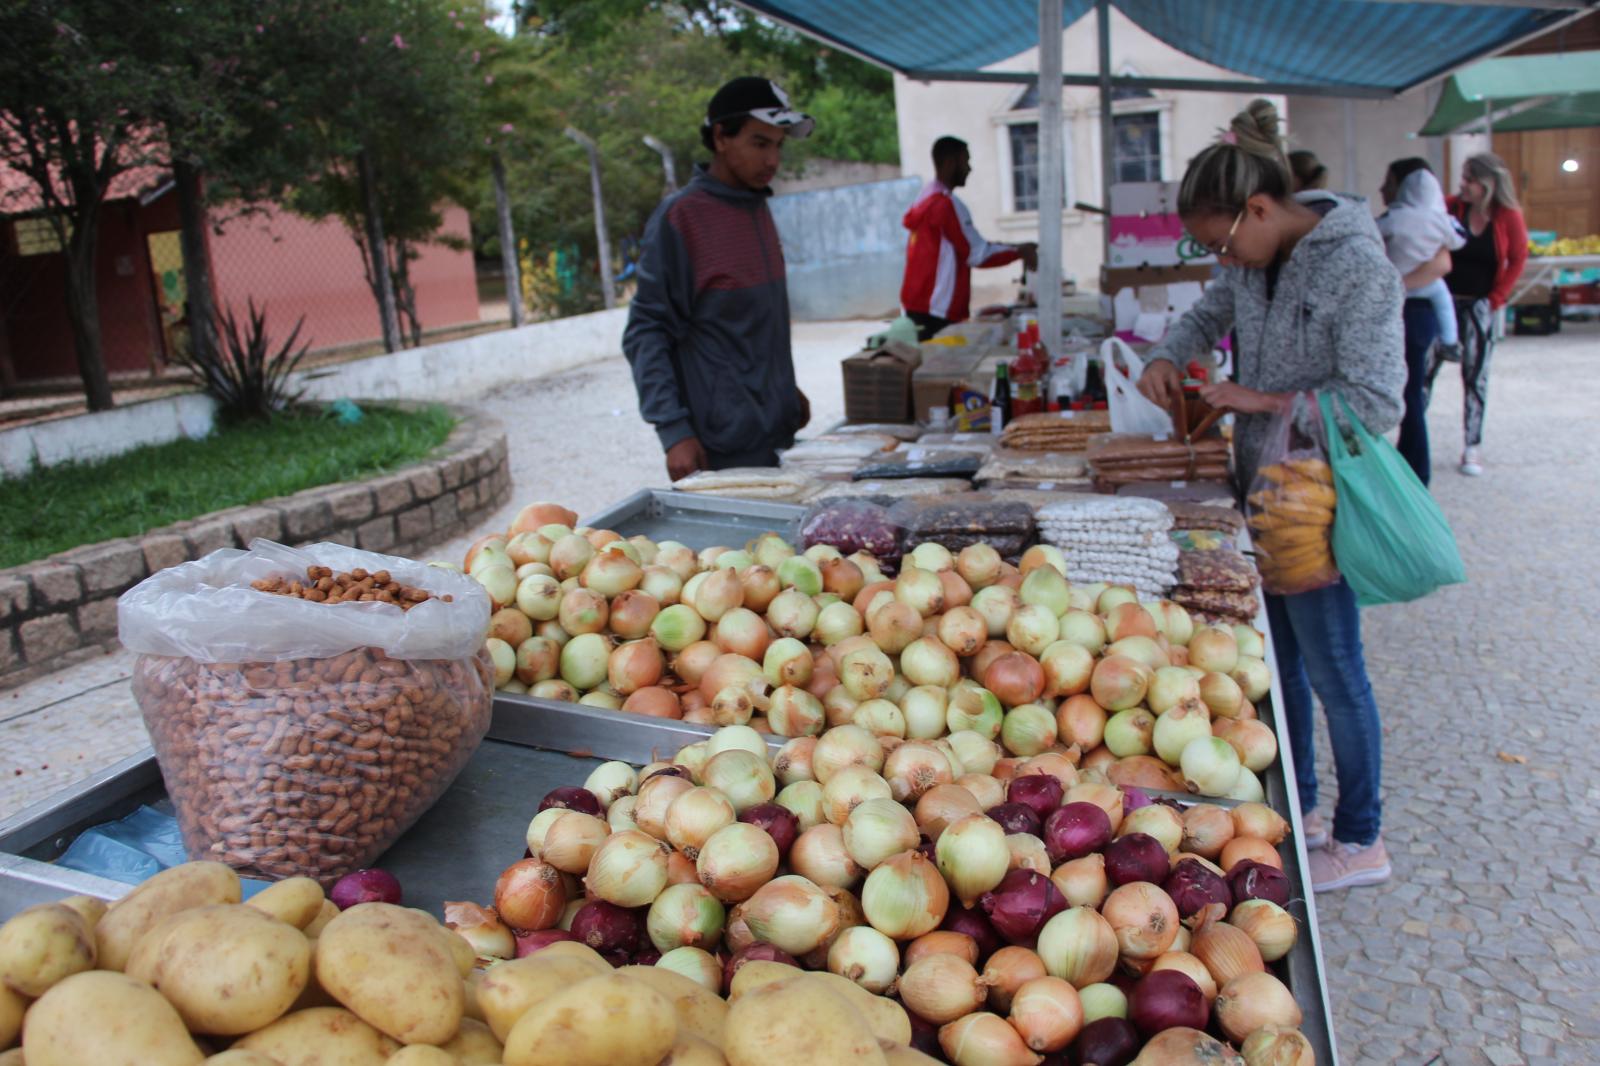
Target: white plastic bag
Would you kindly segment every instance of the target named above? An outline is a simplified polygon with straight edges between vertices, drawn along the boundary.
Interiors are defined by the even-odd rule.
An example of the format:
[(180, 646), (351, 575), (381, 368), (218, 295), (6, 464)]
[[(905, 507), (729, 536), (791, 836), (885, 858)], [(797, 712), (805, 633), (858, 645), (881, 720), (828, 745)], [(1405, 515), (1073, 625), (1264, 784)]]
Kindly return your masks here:
[[(1113, 337), (1106, 340), (1100, 348), (1113, 433), (1168, 434), (1173, 432), (1172, 415), (1139, 393), (1136, 384), (1144, 369), (1144, 363), (1122, 339)], [(1118, 356), (1127, 367), (1126, 373), (1117, 364)]]
[[(160, 571), (122, 595), (118, 603), (119, 638), (126, 648), (140, 654), (185, 657), (206, 663), (261, 662), (330, 658), (358, 648), (375, 647), (395, 659), (470, 659), (484, 644), (490, 612), (489, 596), (480, 584), (459, 572), (327, 542), (296, 548), (256, 538), (248, 550), (220, 549), (202, 558)], [(344, 572), (361, 567), (373, 572), (387, 569), (398, 582), (434, 593), (436, 597), (405, 612), (395, 605), (371, 602), (328, 605), (256, 591), (251, 582), (285, 574), (300, 578), (313, 564)]]

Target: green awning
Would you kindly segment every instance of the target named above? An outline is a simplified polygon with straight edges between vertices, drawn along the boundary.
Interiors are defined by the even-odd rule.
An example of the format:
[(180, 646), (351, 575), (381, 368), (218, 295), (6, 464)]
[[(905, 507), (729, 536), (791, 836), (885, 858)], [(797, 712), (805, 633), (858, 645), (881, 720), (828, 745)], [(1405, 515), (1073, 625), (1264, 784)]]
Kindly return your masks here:
[(1468, 67), (1449, 78), (1434, 112), (1420, 133), (1431, 137), (1460, 132), (1482, 132), (1486, 114), (1494, 131), (1523, 131), (1600, 125), (1600, 50), (1490, 59)]

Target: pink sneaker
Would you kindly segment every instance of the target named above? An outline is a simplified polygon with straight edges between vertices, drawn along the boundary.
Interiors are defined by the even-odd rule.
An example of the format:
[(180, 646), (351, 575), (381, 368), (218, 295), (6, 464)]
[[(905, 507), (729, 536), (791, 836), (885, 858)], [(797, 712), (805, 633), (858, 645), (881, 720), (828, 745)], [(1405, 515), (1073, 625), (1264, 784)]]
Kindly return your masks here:
[(1319, 849), (1327, 845), (1329, 838), (1329, 833), (1325, 823), (1318, 812), (1314, 810), (1308, 813), (1303, 814), (1301, 820), (1304, 845), (1308, 851)]
[(1380, 836), (1373, 844), (1363, 847), (1339, 841), (1335, 839), (1309, 857), (1311, 882), (1314, 892), (1325, 892), (1358, 886), (1379, 884), (1391, 878), (1392, 869), (1383, 840)]

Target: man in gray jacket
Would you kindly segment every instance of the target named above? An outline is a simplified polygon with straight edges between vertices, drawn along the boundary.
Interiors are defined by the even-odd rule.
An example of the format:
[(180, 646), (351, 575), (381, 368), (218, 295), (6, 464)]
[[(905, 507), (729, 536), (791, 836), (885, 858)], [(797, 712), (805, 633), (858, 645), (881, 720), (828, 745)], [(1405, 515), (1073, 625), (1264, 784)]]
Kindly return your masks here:
[(701, 135), (714, 160), (698, 167), (690, 185), (659, 204), (646, 229), (638, 270), (638, 284), (622, 343), (632, 369), (642, 417), (654, 426), (664, 450), (669, 475), (674, 482), (698, 470), (777, 465), (777, 454), (809, 420), (809, 403), (796, 384), (792, 358), (785, 268), (780, 241), (767, 204), (785, 138), (809, 136), (814, 120), (792, 108), (780, 87), (764, 78), (743, 77), (724, 85), (710, 101)]

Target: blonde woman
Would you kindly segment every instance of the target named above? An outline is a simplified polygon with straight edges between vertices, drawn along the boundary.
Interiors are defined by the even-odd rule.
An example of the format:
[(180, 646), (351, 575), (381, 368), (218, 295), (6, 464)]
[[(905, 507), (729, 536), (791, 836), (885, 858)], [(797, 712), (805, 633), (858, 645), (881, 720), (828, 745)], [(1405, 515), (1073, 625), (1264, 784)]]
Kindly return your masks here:
[[(1455, 298), (1461, 345), (1461, 369), (1464, 393), (1464, 446), (1459, 469), (1464, 476), (1482, 475), (1481, 443), (1494, 341), (1493, 317), (1504, 307), (1529, 255), (1527, 230), (1508, 167), (1498, 156), (1487, 152), (1469, 157), (1463, 165), (1458, 194), (1446, 201), (1447, 210), (1467, 229), (1466, 243), (1452, 254), (1453, 268), (1444, 280)], [(1435, 364), (1429, 376), (1429, 392), (1439, 364)]]

